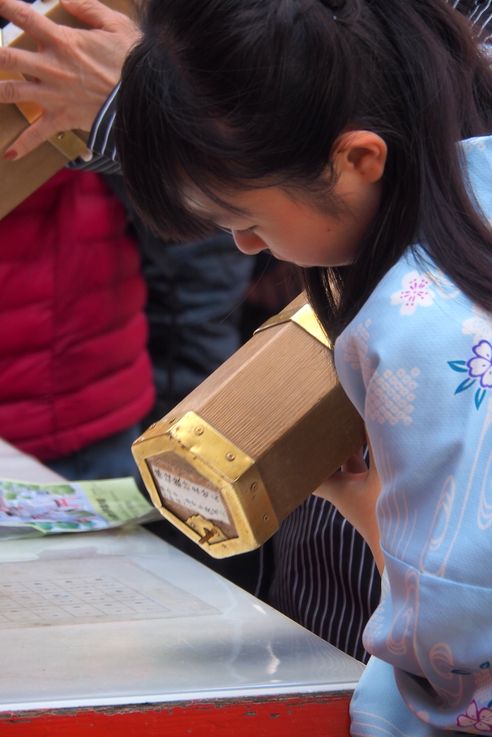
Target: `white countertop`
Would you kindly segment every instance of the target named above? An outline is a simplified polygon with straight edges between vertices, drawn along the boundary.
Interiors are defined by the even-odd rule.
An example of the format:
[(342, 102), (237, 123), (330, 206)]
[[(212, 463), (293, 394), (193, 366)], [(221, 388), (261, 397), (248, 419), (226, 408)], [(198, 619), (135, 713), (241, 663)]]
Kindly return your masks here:
[[(0, 543), (0, 711), (27, 711), (36, 709), (152, 703), (352, 690), (362, 671), (362, 665), (142, 528), (134, 527), (107, 532), (86, 533)], [(54, 480), (41, 465), (14, 452), (0, 441), (0, 477), (23, 478), (23, 467), (31, 480), (44, 481)]]

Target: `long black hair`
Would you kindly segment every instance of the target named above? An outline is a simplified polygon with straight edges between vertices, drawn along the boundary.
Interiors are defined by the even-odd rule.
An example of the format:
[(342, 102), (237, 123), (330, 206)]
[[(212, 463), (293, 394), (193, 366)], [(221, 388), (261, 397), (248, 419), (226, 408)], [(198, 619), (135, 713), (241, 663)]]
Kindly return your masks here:
[(335, 337), (359, 309), (384, 274), (417, 239), (441, 269), (479, 305), (492, 312), (492, 237), (489, 227), (468, 195), (458, 140), (492, 132), (492, 77), (486, 57), (466, 20), (441, 0), (149, 0), (143, 23), (143, 37), (124, 65), (116, 127), (117, 143), (126, 180), (137, 209), (154, 230), (169, 237), (198, 235), (206, 225), (188, 213), (182, 185), (190, 181), (211, 197), (221, 190), (276, 185), (319, 200), (321, 181), (327, 201), (334, 174), (326, 180), (333, 145), (342, 132), (352, 129), (372, 130), (386, 140), (388, 151), (380, 208), (361, 246), (356, 261), (348, 267), (307, 269), (304, 277), (310, 300), (329, 333)]

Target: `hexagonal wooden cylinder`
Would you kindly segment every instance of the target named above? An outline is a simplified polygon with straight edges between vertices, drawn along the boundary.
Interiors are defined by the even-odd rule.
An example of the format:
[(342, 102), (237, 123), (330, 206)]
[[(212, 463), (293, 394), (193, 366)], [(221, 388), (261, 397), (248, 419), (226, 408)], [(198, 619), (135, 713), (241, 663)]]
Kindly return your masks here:
[(282, 520), (298, 506), (365, 441), (362, 420), (338, 383), (328, 342), (305, 298), (301, 295), (275, 319), (271, 321), (205, 381), (134, 443), (133, 454), (154, 504), (168, 520), (215, 557), (220, 558), (254, 549), (267, 540), (278, 528)]

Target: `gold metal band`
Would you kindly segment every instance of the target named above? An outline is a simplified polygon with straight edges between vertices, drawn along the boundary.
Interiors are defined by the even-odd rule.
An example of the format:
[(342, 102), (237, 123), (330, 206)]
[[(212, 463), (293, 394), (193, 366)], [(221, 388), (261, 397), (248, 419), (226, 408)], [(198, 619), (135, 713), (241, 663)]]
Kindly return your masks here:
[(300, 307), (290, 305), (279, 313), (268, 320), (255, 331), (255, 334), (276, 326), (290, 322), (294, 322), (331, 351), (334, 347), (326, 334), (310, 304), (307, 303)]
[(80, 157), (88, 161), (93, 155), (82, 138), (72, 131), (64, 131), (49, 139), (49, 143), (54, 147), (69, 161), (73, 161)]
[[(132, 451), (154, 505), (180, 530), (207, 549), (212, 556), (220, 558), (254, 549), (279, 529), (279, 522), (255, 461), (196, 413), (188, 410), (183, 416), (165, 422), (159, 421), (134, 442)], [(213, 488), (220, 492), (229, 516), (237, 532), (237, 537), (227, 538), (221, 529), (203, 517), (201, 513), (192, 512), (185, 523), (166, 508), (153, 480), (147, 461), (158, 456), (165, 462), (166, 452), (173, 452), (211, 484)]]
[(193, 411), (189, 411), (171, 426), (168, 431), (169, 436), (175, 440), (178, 445), (188, 450), (192, 456), (196, 456), (202, 459), (222, 477), (232, 481), (236, 481), (254, 466), (255, 461), (241, 450)]

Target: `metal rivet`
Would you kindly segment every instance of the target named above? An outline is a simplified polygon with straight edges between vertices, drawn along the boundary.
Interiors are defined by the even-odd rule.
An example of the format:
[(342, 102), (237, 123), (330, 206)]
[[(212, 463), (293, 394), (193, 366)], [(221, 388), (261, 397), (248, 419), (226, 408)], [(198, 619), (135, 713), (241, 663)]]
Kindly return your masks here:
[(204, 431), (203, 427), (199, 426), (198, 426), (194, 428), (194, 433), (198, 436), (199, 436), (203, 435)]
[(61, 133), (58, 133), (56, 137), (58, 139), (56, 140), (62, 141), (64, 139), (65, 135), (62, 131)]
[(236, 457), (234, 453), (230, 452), (228, 452), (225, 457), (226, 457), (227, 460), (231, 462), (235, 460)]
[(250, 486), (250, 490), (254, 492), (255, 491), (257, 490), (258, 486), (257, 482), (253, 482)]
[(263, 521), (265, 521), (265, 522), (269, 520), (269, 516), (265, 514), (263, 517)]

